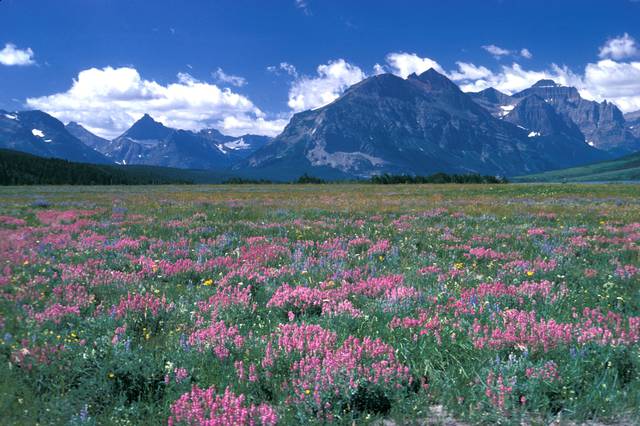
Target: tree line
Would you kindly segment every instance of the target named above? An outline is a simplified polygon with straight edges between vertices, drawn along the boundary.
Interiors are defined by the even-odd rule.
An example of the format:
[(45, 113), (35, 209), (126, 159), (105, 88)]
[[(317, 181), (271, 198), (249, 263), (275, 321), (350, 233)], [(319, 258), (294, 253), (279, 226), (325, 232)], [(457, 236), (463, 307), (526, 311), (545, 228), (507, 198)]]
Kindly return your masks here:
[(162, 184), (191, 184), (195, 182), (206, 183), (222, 182), (224, 184), (273, 184), (277, 183), (308, 184), (353, 183), (388, 184), (435, 184), (458, 183), (493, 184), (508, 183), (505, 178), (475, 174), (455, 174), (437, 173), (429, 176), (384, 174), (374, 176), (366, 180), (327, 180), (305, 173), (295, 180), (286, 182), (263, 179), (247, 179), (240, 177), (232, 177), (224, 181), (220, 178), (213, 179), (206, 171), (183, 170), (149, 166), (136, 166), (102, 165), (71, 162), (63, 159), (45, 158), (13, 150), (0, 149), (0, 185), (139, 185)]

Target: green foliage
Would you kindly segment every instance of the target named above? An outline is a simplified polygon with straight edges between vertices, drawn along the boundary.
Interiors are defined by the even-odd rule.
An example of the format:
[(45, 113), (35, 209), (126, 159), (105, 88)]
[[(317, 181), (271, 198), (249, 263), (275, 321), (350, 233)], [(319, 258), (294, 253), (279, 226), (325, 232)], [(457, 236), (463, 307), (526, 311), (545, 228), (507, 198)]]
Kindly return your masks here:
[(429, 176), (397, 175), (384, 174), (371, 177), (370, 182), (376, 184), (447, 184), (451, 183), (460, 184), (497, 184), (508, 183), (506, 178), (494, 176), (484, 176), (477, 174), (473, 174), (459, 175), (455, 174), (451, 175), (444, 173), (437, 173)]
[(118, 185), (151, 184), (191, 183), (187, 180), (166, 176), (151, 169), (132, 168), (128, 169), (122, 167), (72, 162), (60, 159), (44, 158), (12, 150), (0, 149), (0, 185)]
[(309, 175), (305, 173), (297, 179), (294, 183), (301, 184), (321, 184), (326, 183), (326, 181), (320, 178)]

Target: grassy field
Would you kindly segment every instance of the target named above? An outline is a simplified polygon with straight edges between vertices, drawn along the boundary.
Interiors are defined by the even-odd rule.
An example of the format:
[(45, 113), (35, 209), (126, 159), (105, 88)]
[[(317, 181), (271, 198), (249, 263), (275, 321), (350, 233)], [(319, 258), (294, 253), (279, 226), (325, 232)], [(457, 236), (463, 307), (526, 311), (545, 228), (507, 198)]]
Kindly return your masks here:
[(614, 160), (606, 161), (579, 167), (551, 171), (533, 175), (516, 177), (511, 180), (518, 182), (596, 182), (623, 181), (640, 181), (640, 152)]
[(640, 185), (259, 185), (119, 187), (0, 187), (0, 399), (2, 424), (124, 425), (277, 424), (339, 424), (452, 420), (473, 424), (519, 424), (640, 422)]

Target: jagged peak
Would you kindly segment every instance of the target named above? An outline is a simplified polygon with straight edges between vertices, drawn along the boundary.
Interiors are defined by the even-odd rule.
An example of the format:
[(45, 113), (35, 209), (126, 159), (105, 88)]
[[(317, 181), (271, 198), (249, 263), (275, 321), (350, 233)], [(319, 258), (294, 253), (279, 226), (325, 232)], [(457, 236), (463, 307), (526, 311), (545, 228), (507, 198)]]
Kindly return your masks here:
[(440, 73), (433, 68), (429, 68), (429, 69), (423, 72), (419, 75), (415, 73), (410, 74), (407, 78), (410, 79), (417, 79), (423, 82), (430, 82), (434, 83), (436, 82), (443, 83), (443, 82), (455, 84), (449, 80), (445, 75)]
[(165, 137), (174, 130), (167, 127), (152, 118), (149, 114), (146, 113), (139, 119), (122, 135), (134, 139), (161, 139)]

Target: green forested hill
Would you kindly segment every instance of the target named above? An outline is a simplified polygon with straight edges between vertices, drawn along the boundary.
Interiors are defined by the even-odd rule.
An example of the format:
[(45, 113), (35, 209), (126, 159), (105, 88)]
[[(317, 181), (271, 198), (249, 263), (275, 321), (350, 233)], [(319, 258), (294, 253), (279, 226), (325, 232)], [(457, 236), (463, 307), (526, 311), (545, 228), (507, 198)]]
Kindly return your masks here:
[(200, 170), (187, 170), (150, 166), (136, 166), (102, 165), (70, 162), (62, 159), (44, 158), (14, 150), (0, 149), (0, 185), (38, 185), (57, 184), (80, 185), (105, 185), (195, 183), (218, 183), (224, 180), (226, 176), (222, 173)]

